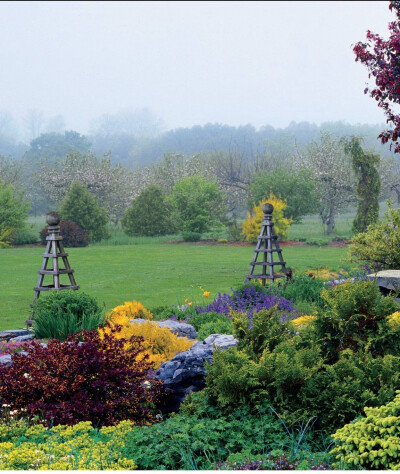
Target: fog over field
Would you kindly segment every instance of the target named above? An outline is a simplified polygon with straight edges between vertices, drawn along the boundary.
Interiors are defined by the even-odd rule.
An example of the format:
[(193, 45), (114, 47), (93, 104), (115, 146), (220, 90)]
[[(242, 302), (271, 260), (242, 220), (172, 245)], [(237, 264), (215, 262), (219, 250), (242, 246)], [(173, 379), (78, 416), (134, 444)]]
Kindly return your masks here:
[(26, 143), (45, 131), (75, 130), (85, 134), (90, 132), (104, 114), (128, 113), (138, 111), (156, 122), (158, 131), (211, 123), (218, 123), (236, 126), (248, 124), (258, 127), (269, 124), (275, 127), (285, 127), (292, 121), (317, 123), (342, 120), (352, 123), (383, 123), (384, 116), (371, 99), (362, 93), (368, 79), (365, 68), (353, 60), (352, 44), (364, 39), (367, 28), (387, 36), (387, 23), (394, 18), (388, 8), (388, 2), (130, 2), (5, 2), (0, 3), (0, 61), (3, 69), (0, 78), (0, 104), (1, 116), (9, 132)]

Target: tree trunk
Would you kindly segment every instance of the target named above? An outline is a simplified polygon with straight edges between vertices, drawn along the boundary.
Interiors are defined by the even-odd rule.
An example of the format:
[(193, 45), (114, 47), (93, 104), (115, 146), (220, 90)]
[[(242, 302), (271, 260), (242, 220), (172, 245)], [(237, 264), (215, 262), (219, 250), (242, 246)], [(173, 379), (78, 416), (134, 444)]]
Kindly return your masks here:
[(326, 221), (327, 227), (327, 234), (329, 235), (333, 233), (333, 230), (335, 226), (335, 210), (333, 205), (331, 205), (330, 208), (328, 217)]
[(397, 203), (399, 207), (400, 205), (400, 185), (397, 185), (392, 187), (396, 193), (397, 197)]

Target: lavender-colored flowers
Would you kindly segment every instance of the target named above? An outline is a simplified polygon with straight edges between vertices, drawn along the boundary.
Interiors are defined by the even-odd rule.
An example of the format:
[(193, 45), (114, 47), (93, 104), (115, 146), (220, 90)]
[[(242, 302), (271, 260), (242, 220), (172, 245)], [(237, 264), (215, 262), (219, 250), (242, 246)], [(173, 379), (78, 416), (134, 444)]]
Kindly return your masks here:
[(268, 309), (277, 305), (277, 309), (286, 312), (290, 313), (294, 312), (293, 302), (291, 299), (290, 301), (278, 295), (267, 294), (253, 286), (251, 286), (236, 291), (232, 290), (232, 295), (218, 293), (218, 296), (208, 306), (197, 306), (196, 309), (197, 313), (215, 312), (226, 315), (228, 316), (231, 310), (242, 312), (247, 312), (249, 318), (251, 319), (254, 313), (264, 309)]

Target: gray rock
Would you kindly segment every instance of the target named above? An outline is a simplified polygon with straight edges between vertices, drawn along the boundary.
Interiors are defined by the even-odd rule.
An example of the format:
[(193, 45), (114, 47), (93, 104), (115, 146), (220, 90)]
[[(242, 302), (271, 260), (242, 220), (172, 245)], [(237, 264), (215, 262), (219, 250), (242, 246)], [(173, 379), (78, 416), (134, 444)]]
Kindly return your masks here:
[(12, 338), (11, 340), (10, 338), (10, 342), (21, 342), (30, 340), (34, 339), (34, 334), (26, 334), (28, 335), (24, 335)]
[(0, 334), (0, 341), (7, 341), (7, 342), (11, 339), (16, 337), (28, 335), (32, 334), (32, 332), (28, 330), (24, 329), (14, 329), (16, 330), (11, 330), (1, 331)]
[(213, 359), (213, 352), (217, 349), (224, 350), (237, 345), (237, 340), (231, 335), (212, 334), (203, 341), (199, 341), (188, 350), (177, 355), (169, 361), (163, 363), (156, 373), (156, 378), (164, 382), (165, 387), (171, 391), (171, 396), (169, 401), (165, 408), (165, 412), (178, 411), (180, 404), (188, 393), (195, 392), (203, 388), (205, 384), (204, 379), (207, 374), (205, 366), (206, 362), (210, 363)]
[(373, 274), (369, 274), (368, 277), (372, 280), (376, 279), (376, 284), (382, 289), (386, 290), (387, 292), (391, 291), (400, 292), (400, 270), (384, 270)]
[(5, 354), (7, 355), (0, 355), (0, 364), (2, 365), (11, 366), (12, 364), (12, 356), (9, 354)]
[[(178, 321), (168, 320), (162, 321), (150, 321), (156, 324), (160, 327), (167, 327), (172, 332), (179, 337), (186, 337), (193, 340), (197, 339), (198, 335), (195, 329), (192, 325), (186, 323), (182, 323)], [(130, 323), (140, 323), (147, 322), (147, 320), (139, 318), (137, 319), (133, 319), (128, 322)]]
[(193, 340), (197, 339), (198, 335), (195, 329), (192, 325), (185, 323), (180, 322), (171, 320), (166, 320), (164, 321), (159, 321), (157, 322), (160, 327), (166, 327), (179, 337), (186, 337)]

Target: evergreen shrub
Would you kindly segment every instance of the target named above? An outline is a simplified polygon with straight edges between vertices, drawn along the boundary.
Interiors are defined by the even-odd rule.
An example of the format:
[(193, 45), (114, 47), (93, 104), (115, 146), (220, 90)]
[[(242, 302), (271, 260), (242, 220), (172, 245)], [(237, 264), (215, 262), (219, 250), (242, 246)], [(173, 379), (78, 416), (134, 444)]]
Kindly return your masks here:
[(69, 335), (74, 334), (82, 330), (90, 330), (95, 329), (101, 324), (105, 322), (105, 316), (104, 309), (97, 302), (95, 298), (83, 292), (75, 290), (64, 290), (60, 291), (56, 291), (43, 295), (34, 302), (33, 307), (35, 337), (39, 339), (55, 338), (65, 341)]
[(144, 190), (133, 202), (131, 206), (126, 212), (121, 220), (122, 228), (127, 235), (134, 236), (154, 236), (171, 234), (176, 230), (171, 215), (172, 210), (171, 206), (165, 197), (161, 189), (155, 185), (151, 185)]
[(346, 425), (335, 432), (332, 436), (336, 444), (331, 453), (336, 459), (333, 466), (337, 469), (390, 470), (400, 470), (400, 460), (399, 439), (398, 434), (400, 430), (400, 391), (396, 391), (396, 395), (394, 399), (385, 405), (378, 407), (364, 407), (365, 416), (359, 418), (352, 423)]
[(365, 405), (378, 406), (389, 401), (400, 386), (400, 328), (390, 322), (390, 316), (397, 305), (393, 298), (380, 295), (375, 282), (361, 282), (347, 283), (322, 292), (325, 307), (319, 309), (312, 323), (300, 328), (282, 318), (282, 313), (276, 308), (260, 311), (251, 318), (244, 312), (232, 312), (234, 335), (238, 340), (238, 346), (227, 350), (214, 352), (213, 363), (207, 365), (206, 391), (212, 401), (228, 412), (243, 405), (256, 406), (263, 400), (268, 400), (287, 423), (304, 422), (311, 418), (316, 418), (315, 427), (325, 433), (330, 433), (357, 417)]

